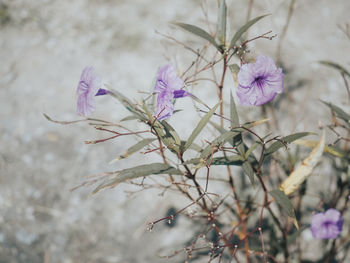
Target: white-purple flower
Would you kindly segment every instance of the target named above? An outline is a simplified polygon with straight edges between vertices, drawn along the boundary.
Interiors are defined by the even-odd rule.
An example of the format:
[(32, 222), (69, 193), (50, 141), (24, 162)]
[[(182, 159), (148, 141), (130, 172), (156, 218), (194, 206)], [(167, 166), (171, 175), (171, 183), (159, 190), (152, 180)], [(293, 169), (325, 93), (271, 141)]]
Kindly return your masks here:
[(158, 121), (169, 117), (173, 114), (174, 108), (173, 99), (184, 97), (190, 95), (190, 94), (181, 88), (185, 85), (183, 81), (177, 74), (171, 63), (162, 67), (158, 70), (157, 77), (157, 81), (154, 90), (155, 93), (158, 93), (156, 114)]
[(343, 218), (342, 220), (341, 213), (337, 210), (332, 208), (325, 211), (327, 212), (314, 214), (312, 217), (310, 229), (314, 238), (319, 239), (334, 239), (338, 237), (342, 230), (343, 222)]
[(277, 68), (273, 60), (268, 57), (260, 54), (257, 58), (255, 63), (249, 63), (242, 65), (238, 74), (238, 81), (239, 85), (237, 89), (237, 95), (239, 99), (240, 104), (245, 105), (252, 105), (257, 106), (262, 105), (270, 101), (275, 97), (277, 93), (283, 93), (283, 74), (281, 68)]
[(78, 84), (77, 91), (77, 112), (78, 114), (86, 117), (92, 114), (95, 108), (94, 96), (104, 95), (108, 93), (108, 91), (102, 88), (102, 81), (100, 77), (96, 73), (93, 67), (85, 67), (81, 75), (80, 80)]

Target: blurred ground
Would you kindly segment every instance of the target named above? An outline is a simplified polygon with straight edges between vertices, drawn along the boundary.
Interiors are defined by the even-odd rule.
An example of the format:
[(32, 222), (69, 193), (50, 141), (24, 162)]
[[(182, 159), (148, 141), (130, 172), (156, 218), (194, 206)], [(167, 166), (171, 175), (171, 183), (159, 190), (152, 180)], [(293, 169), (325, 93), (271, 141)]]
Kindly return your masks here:
[[(82, 141), (95, 138), (101, 135), (81, 124), (63, 126), (49, 122), (41, 114), (45, 112), (55, 119), (70, 120), (77, 119), (75, 112), (75, 90), (82, 69), (87, 65), (93, 65), (104, 80), (130, 97), (141, 97), (137, 91), (149, 91), (157, 68), (167, 62), (168, 57), (184, 69), (192, 54), (180, 47), (174, 47), (156, 34), (155, 30), (190, 40), (199, 45), (201, 41), (181, 32), (172, 30), (167, 22), (174, 20), (205, 26), (199, 0), (155, 0), (151, 1), (103, 0), (38, 0), (34, 1), (16, 0), (1, 0), (0, 5), (0, 110), (0, 262), (121, 262), (125, 263), (152, 262), (168, 262), (155, 256), (160, 246), (166, 246), (174, 240), (183, 240), (189, 233), (183, 229), (175, 231), (162, 225), (152, 233), (144, 232), (147, 221), (163, 217), (170, 206), (181, 207), (181, 201), (170, 194), (159, 196), (160, 191), (149, 191), (134, 195), (128, 200), (126, 191), (138, 189), (129, 185), (120, 185), (117, 189), (105, 191), (93, 197), (87, 197), (91, 188), (83, 188), (70, 193), (70, 189), (91, 175), (132, 166), (134, 162), (145, 161), (142, 154), (114, 165), (107, 164), (121, 153), (132, 143), (125, 139), (102, 145), (85, 145)], [(278, 118), (293, 116), (292, 121), (283, 121), (281, 134), (309, 129), (316, 130), (319, 121), (327, 116), (327, 110), (316, 100), (320, 98), (342, 105), (348, 103), (343, 83), (338, 73), (317, 64), (319, 60), (333, 60), (350, 68), (349, 62), (350, 42), (339, 28), (349, 21), (350, 2), (346, 0), (319, 0), (297, 1), (281, 51), (281, 58), (286, 74), (286, 91), (299, 88), (286, 94), (288, 98), (278, 112)], [(268, 13), (272, 14), (248, 32), (250, 36), (271, 30), (280, 36), (286, 21), (290, 1), (279, 1), (263, 0), (254, 2), (251, 17)], [(229, 30), (231, 34), (245, 22), (249, 1), (227, 0), (230, 15)], [(98, 108), (94, 116), (118, 120), (125, 116), (125, 110), (108, 98), (99, 98), (97, 102)], [(252, 43), (253, 56), (261, 52), (274, 57), (279, 40), (277, 36), (273, 41), (260, 40)], [(209, 21), (216, 22), (216, 1), (207, 1)], [(195, 115), (176, 117), (184, 123), (196, 119)], [(201, 93), (209, 102), (213, 102), (214, 91)], [(189, 133), (185, 124), (178, 129), (185, 134)], [(250, 114), (255, 109), (245, 110)], [(188, 224), (184, 218), (183, 225)]]

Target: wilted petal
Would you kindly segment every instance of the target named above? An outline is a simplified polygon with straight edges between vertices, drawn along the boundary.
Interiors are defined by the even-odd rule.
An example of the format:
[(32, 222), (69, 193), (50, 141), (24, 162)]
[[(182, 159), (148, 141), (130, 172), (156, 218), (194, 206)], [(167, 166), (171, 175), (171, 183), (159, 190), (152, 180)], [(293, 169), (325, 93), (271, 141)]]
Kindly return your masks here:
[(77, 89), (77, 97), (78, 95), (77, 104), (77, 113), (86, 117), (92, 114), (95, 109), (94, 96), (98, 94), (102, 86), (102, 82), (100, 77), (96, 73), (93, 67), (86, 67), (83, 71), (80, 78)]

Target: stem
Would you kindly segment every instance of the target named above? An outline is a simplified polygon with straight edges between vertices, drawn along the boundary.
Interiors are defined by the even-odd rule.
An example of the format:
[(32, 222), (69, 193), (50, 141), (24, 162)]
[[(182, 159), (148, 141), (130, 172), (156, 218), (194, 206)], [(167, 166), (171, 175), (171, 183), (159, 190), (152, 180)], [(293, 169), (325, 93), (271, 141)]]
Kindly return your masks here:
[[(184, 190), (180, 185), (176, 184), (175, 184), (175, 180), (174, 178), (170, 173), (169, 176), (171, 183), (172, 184), (176, 186), (179, 191), (187, 196), (190, 200), (194, 202), (195, 200), (189, 193), (189, 192)], [(157, 137), (160, 147), (160, 151), (164, 164), (168, 164), (168, 163), (165, 156), (163, 148), (162, 142), (159, 136), (155, 133)]]
[[(202, 196), (206, 193), (203, 194), (200, 186), (196, 180), (195, 177), (195, 173), (194, 175), (185, 163), (184, 165), (184, 160), (182, 156), (180, 156), (180, 160), (182, 164), (186, 170), (188, 174), (187, 177), (193, 181), (194, 185), (195, 185), (198, 192), (199, 196)], [(209, 212), (209, 210), (204, 197), (203, 197), (202, 202), (203, 202), (203, 206), (202, 208), (207, 212)]]
[[(218, 88), (219, 88), (219, 92), (220, 110), (220, 114), (222, 117), (223, 113), (223, 89), (225, 76), (227, 68), (227, 55), (225, 52), (223, 63), (223, 71), (221, 79), (221, 81)], [(221, 117), (220, 122), (221, 127), (223, 127), (223, 120)]]

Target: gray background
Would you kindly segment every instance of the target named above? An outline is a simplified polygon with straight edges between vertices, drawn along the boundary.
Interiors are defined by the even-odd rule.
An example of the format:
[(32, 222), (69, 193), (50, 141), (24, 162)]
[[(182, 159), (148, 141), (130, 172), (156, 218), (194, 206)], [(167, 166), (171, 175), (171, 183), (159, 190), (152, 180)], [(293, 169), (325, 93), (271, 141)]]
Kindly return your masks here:
[[(137, 91), (149, 91), (157, 68), (171, 60), (183, 71), (192, 57), (191, 53), (157, 35), (155, 30), (172, 35), (199, 47), (204, 42), (170, 26), (167, 22), (175, 20), (206, 27), (200, 5), (203, 1), (191, 0), (157, 0), (151, 1), (131, 0), (59, 0), (1, 0), (0, 54), (0, 262), (149, 262), (164, 261), (155, 256), (161, 247), (181, 248), (181, 241), (191, 234), (185, 228), (190, 223), (183, 219), (182, 228), (167, 228), (162, 224), (152, 233), (145, 232), (146, 222), (162, 217), (171, 205), (181, 208), (182, 198), (171, 194), (159, 195), (161, 190), (146, 191), (129, 196), (127, 191), (138, 191), (136, 187), (126, 184), (91, 197), (89, 187), (70, 192), (71, 188), (81, 183), (91, 175), (132, 166), (137, 162), (148, 162), (152, 158), (159, 161), (157, 155), (139, 155), (112, 165), (107, 164), (133, 143), (129, 139), (119, 139), (107, 144), (85, 145), (83, 141), (104, 136), (83, 124), (64, 126), (49, 122), (42, 116), (44, 112), (59, 120), (77, 120), (75, 91), (82, 69), (91, 64), (105, 81), (131, 98), (140, 99), (143, 95)], [(345, 106), (348, 102), (343, 83), (338, 73), (319, 65), (318, 60), (327, 59), (339, 62), (349, 68), (350, 42), (338, 27), (349, 21), (348, 15), (350, 8), (350, 1), (311, 0), (307, 1), (296, 1), (295, 10), (282, 46), (282, 60), (286, 74), (285, 85), (286, 89), (300, 85), (297, 81), (304, 80), (304, 85), (292, 93), (286, 93), (287, 99), (278, 113), (278, 117), (284, 120), (281, 133), (317, 129), (318, 121), (328, 117), (328, 111), (318, 102), (319, 98)], [(268, 13), (272, 14), (249, 31), (249, 37), (271, 30), (277, 34), (281, 34), (288, 12), (289, 1), (260, 0), (254, 2), (251, 17)], [(117, 121), (126, 116), (125, 110), (108, 96), (96, 99), (97, 109), (93, 116)], [(246, 19), (248, 1), (228, 0), (229, 19), (228, 32), (231, 36)], [(275, 57), (278, 37), (271, 41), (261, 40), (251, 43), (252, 56), (261, 53)], [(189, 133), (187, 122), (197, 121), (198, 116), (193, 110), (193, 114), (180, 114), (171, 121), (185, 138)], [(206, 7), (213, 30), (216, 19), (216, 1), (207, 1)], [(212, 106), (215, 102), (216, 90), (199, 91), (200, 96)], [(250, 120), (259, 115), (254, 108), (239, 108), (243, 115)], [(227, 78), (226, 98), (233, 86), (232, 81)], [(189, 105), (179, 101), (179, 107)]]

